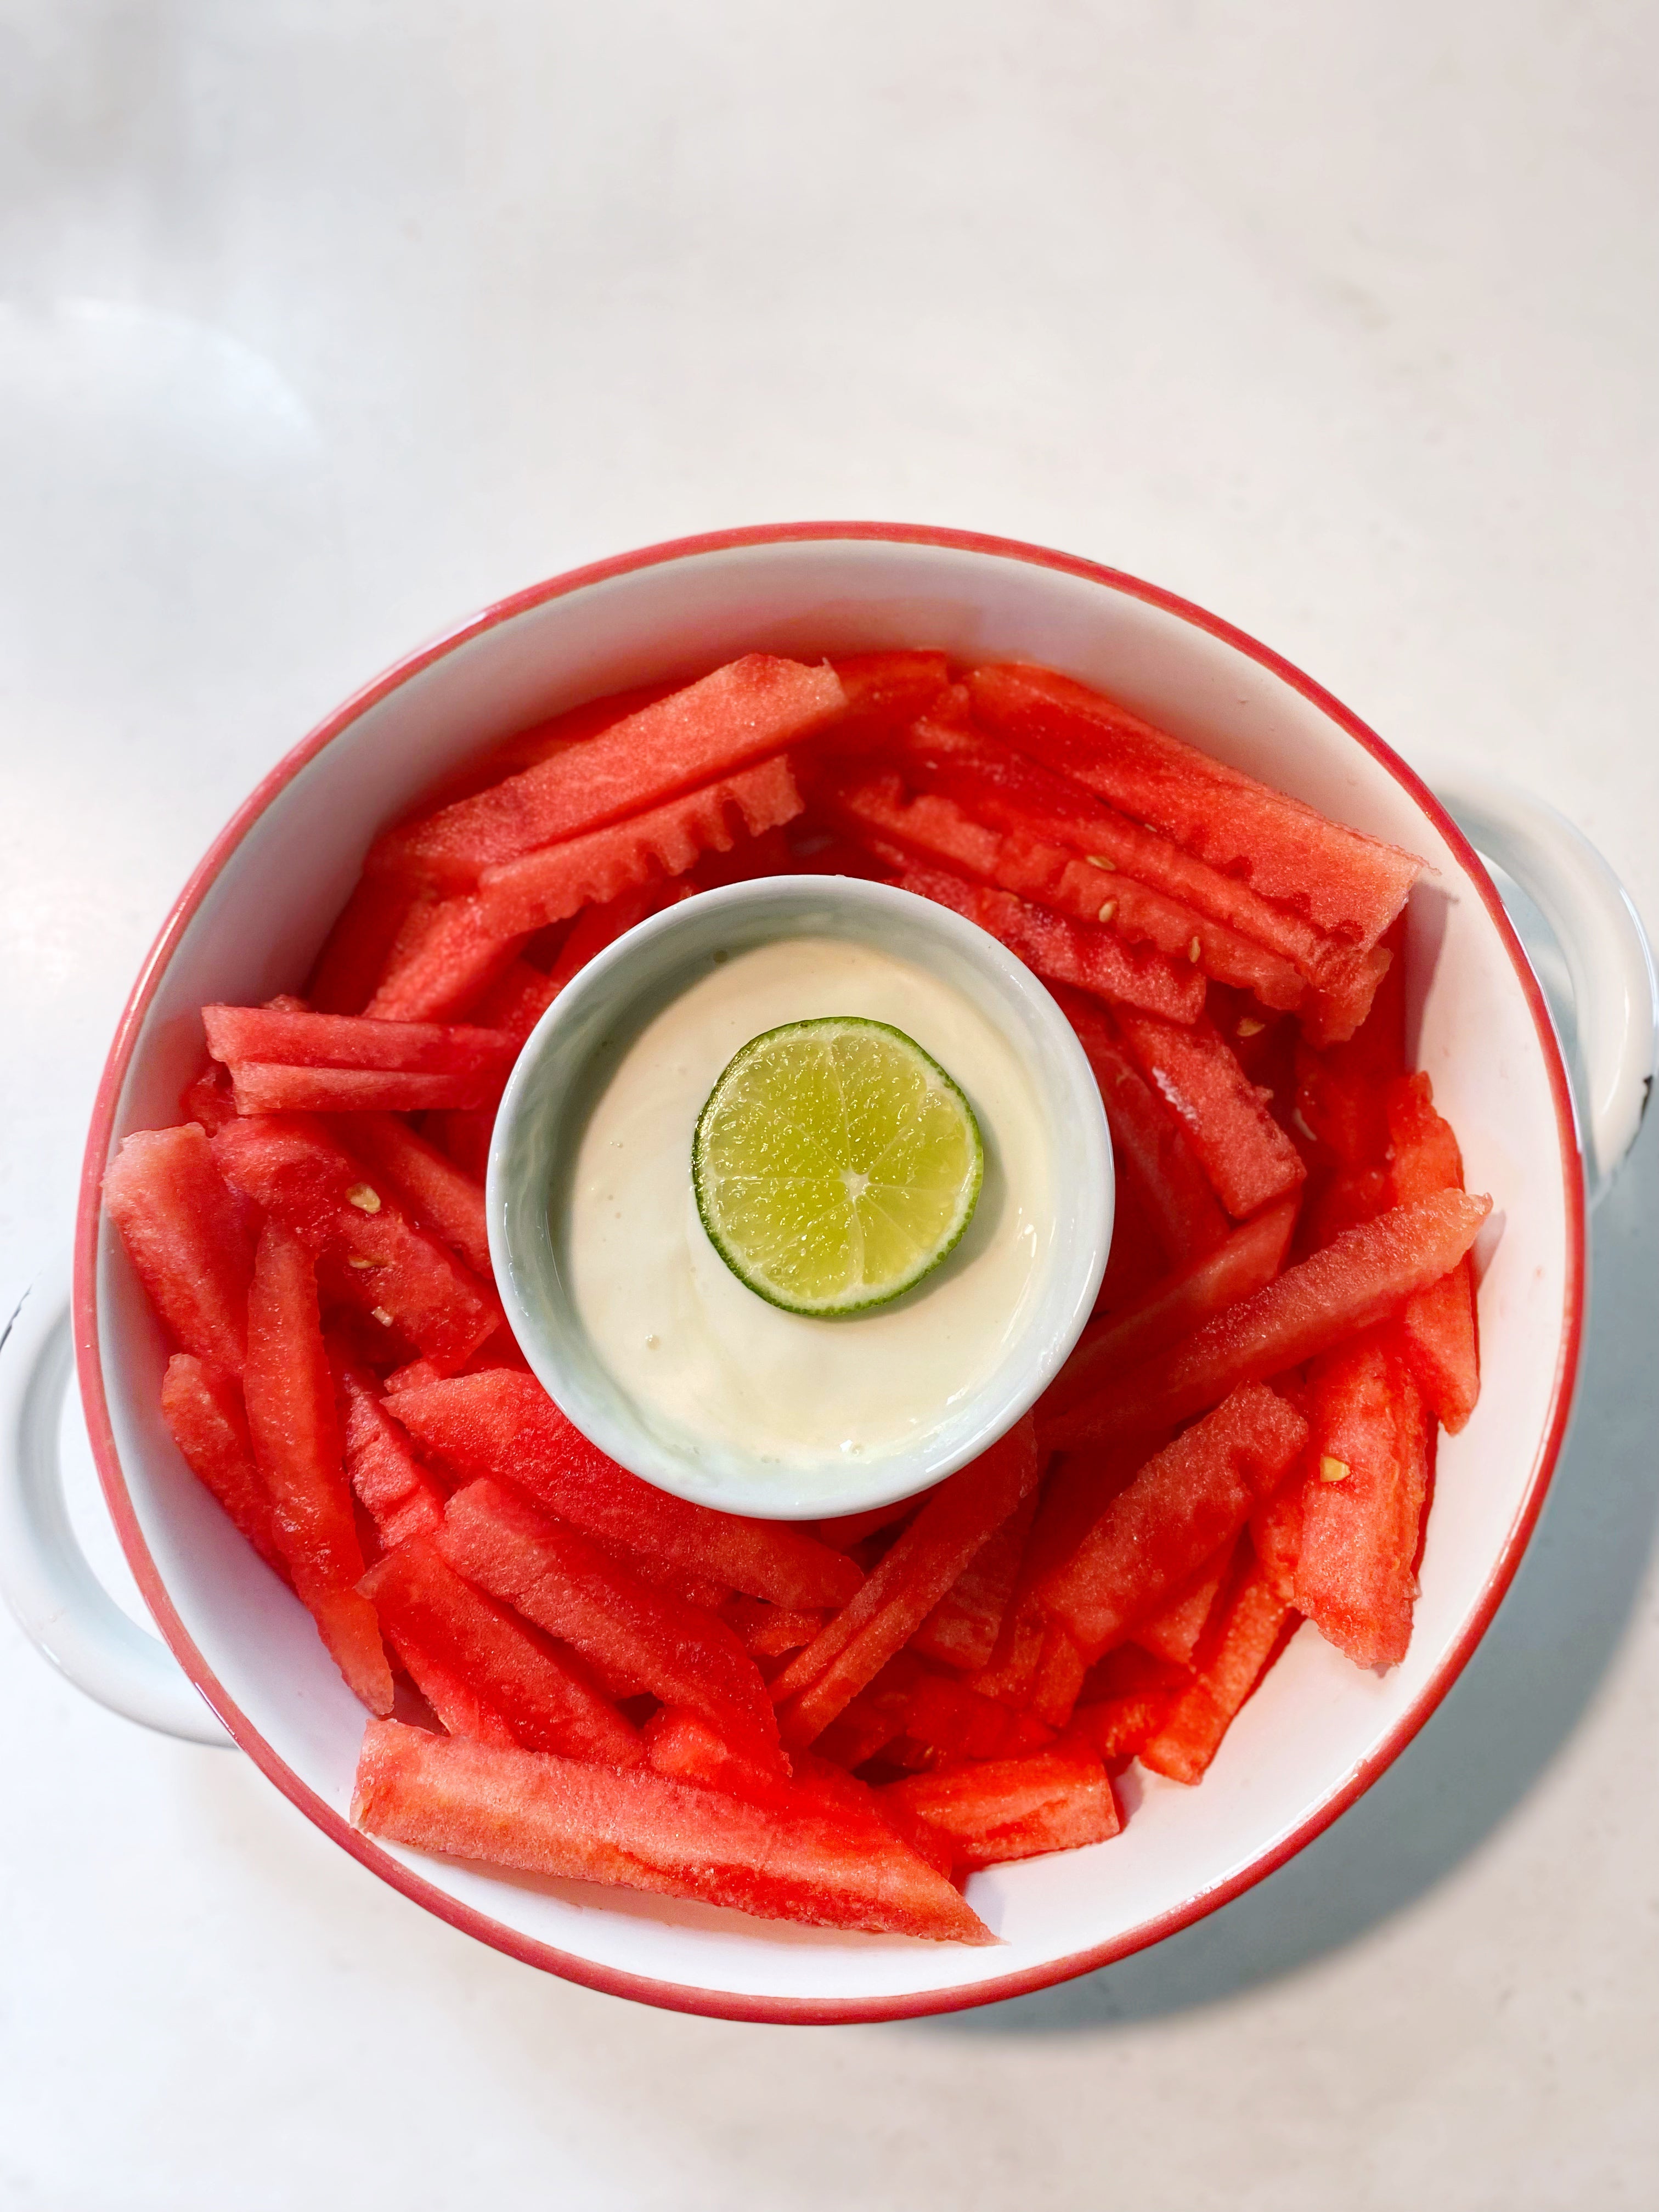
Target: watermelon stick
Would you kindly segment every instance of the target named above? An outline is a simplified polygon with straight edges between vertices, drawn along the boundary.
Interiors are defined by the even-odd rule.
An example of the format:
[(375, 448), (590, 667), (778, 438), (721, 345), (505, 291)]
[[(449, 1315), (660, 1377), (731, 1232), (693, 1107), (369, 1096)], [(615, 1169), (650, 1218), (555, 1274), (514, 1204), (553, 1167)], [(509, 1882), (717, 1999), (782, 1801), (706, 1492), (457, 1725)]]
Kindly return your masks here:
[(757, 836), (799, 815), (803, 805), (787, 760), (777, 758), (685, 793), (649, 811), (484, 870), (477, 902), (496, 936), (510, 937), (561, 921), (585, 906), (609, 901), (662, 876), (677, 878), (708, 851), (729, 851), (740, 833)]
[(1231, 1226), (1183, 1127), (1126, 1050), (1109, 1015), (1079, 993), (1061, 988), (1055, 994), (1085, 1052), (1098, 1086), (1121, 1170), (1144, 1200), (1158, 1239), (1171, 1262), (1181, 1267), (1223, 1243)]
[(1401, 1356), (1397, 1329), (1346, 1343), (1314, 1364), (1308, 1394), (1313, 1437), (1293, 1581), (1294, 1601), (1327, 1638), (1362, 1667), (1388, 1666), (1405, 1657), (1417, 1588), (1414, 1565), (1431, 1468), (1432, 1425), (1418, 1388)]
[(1075, 986), (1115, 1004), (1134, 1006), (1176, 1022), (1194, 1020), (1203, 1007), (1205, 978), (1188, 961), (1176, 963), (1151, 946), (1127, 947), (1114, 930), (1096, 923), (1080, 922), (990, 885), (975, 883), (944, 869), (907, 866), (896, 876), (900, 887), (952, 909), (992, 934), (1048, 981)]
[(1146, 1362), (1134, 1374), (1120, 1377), (1071, 1412), (1045, 1425), (1039, 1435), (1044, 1448), (1062, 1449), (1167, 1429), (1216, 1404), (1240, 1384), (1283, 1373), (1390, 1316), (1409, 1296), (1450, 1272), (1468, 1251), (1491, 1210), (1491, 1198), (1449, 1192), (1414, 1201), (1348, 1230), (1255, 1294), (1217, 1316), (1189, 1340)]
[(907, 751), (921, 756), (928, 787), (949, 793), (978, 820), (1002, 830), (1068, 847), (1115, 878), (1105, 890), (1134, 884), (1202, 921), (1221, 926), (1229, 941), (1255, 945), (1322, 989), (1336, 988), (1364, 1006), (1389, 963), (1343, 945), (1302, 918), (1258, 896), (1237, 875), (1219, 873), (1176, 845), (1094, 798), (1072, 777), (1058, 774), (980, 730), (952, 731), (929, 720), (917, 724), (907, 740)]
[(343, 1412), (344, 1464), (356, 1496), (374, 1519), (381, 1542), (389, 1549), (417, 1534), (433, 1535), (441, 1525), (448, 1490), (414, 1454), (404, 1432), (388, 1417), (379, 1390), (367, 1372), (343, 1362), (337, 1363), (339, 1402)]
[(1232, 1561), (1224, 1551), (1170, 1598), (1159, 1611), (1137, 1626), (1133, 1639), (1154, 1656), (1178, 1666), (1191, 1666)]
[(501, 1072), (512, 1058), (515, 1041), (503, 1030), (462, 1024), (392, 1022), (312, 1012), (214, 1004), (201, 1010), (209, 1050), (215, 1060), (231, 1065), (250, 1062), (279, 1063), (296, 1067), (393, 1070), (408, 1073), (459, 1075)]
[(472, 1275), (446, 1248), (413, 1226), (389, 1186), (383, 1189), (316, 1119), (302, 1115), (246, 1117), (227, 1125), (213, 1140), (214, 1159), (228, 1182), (295, 1231), (320, 1259), (331, 1296), (358, 1306), (381, 1328), (398, 1327), (427, 1358), (441, 1366), (458, 1367), (492, 1334), (502, 1317), (492, 1287)]
[[(572, 1653), (560, 1650), (468, 1585), (451, 1568), (428, 1538), (416, 1536), (398, 1547), (373, 1567), (360, 1586), (375, 1606), (384, 1632), (451, 1733), (480, 1735), (523, 1747), (621, 1766), (637, 1763), (643, 1753), (638, 1733), (601, 1692)], [(446, 1706), (444, 1685), (453, 1680), (464, 1685), (467, 1700)], [(487, 1731), (477, 1725), (475, 1713), (496, 1723)], [(436, 1662), (430, 1688), (423, 1661)]]
[(464, 1260), (483, 1282), (493, 1279), (483, 1186), (404, 1122), (390, 1115), (364, 1113), (338, 1132), (342, 1142), (377, 1176), (387, 1181), (404, 1200), (416, 1224), (431, 1231)]
[(253, 1252), (243, 1215), (220, 1174), (204, 1128), (193, 1120), (174, 1127), (128, 1135), (104, 1176), (104, 1205), (120, 1233), (136, 1273), (173, 1336), (184, 1350), (234, 1376), (241, 1372), (245, 1358), (247, 1293)]
[(1140, 1299), (1087, 1328), (1039, 1404), (1039, 1419), (1054, 1419), (1140, 1363), (1183, 1340), (1215, 1316), (1261, 1289), (1276, 1277), (1288, 1247), (1297, 1213), (1297, 1200), (1292, 1195), (1231, 1232), (1225, 1244), (1155, 1285)]
[(259, 1061), (232, 1062), (230, 1071), (237, 1112), (246, 1115), (284, 1113), (397, 1113), (472, 1109), (495, 1103), (503, 1085), (503, 1072), (430, 1073), (358, 1067), (342, 1068)]
[(1229, 1045), (1205, 1014), (1182, 1026), (1125, 1009), (1120, 1012), (1118, 1025), (1125, 1042), (1151, 1084), (1173, 1108), (1225, 1209), (1236, 1219), (1243, 1219), (1301, 1184), (1307, 1168), (1291, 1139), (1268, 1111), (1267, 1095), (1250, 1082)]
[(368, 1011), (376, 1018), (423, 1021), (454, 1013), (472, 1004), (499, 976), (526, 936), (591, 904), (613, 902), (627, 893), (684, 873), (708, 851), (730, 851), (740, 836), (757, 836), (799, 814), (803, 805), (787, 759), (778, 757), (678, 796), (650, 811), (486, 869), (477, 891), (441, 901), (378, 988)]
[(281, 1547), (269, 1488), (255, 1463), (240, 1390), (234, 1381), (190, 1353), (178, 1353), (169, 1360), (160, 1395), (163, 1416), (179, 1449), (193, 1472), (216, 1498), (241, 1534), (278, 1574), (288, 1580), (289, 1569)]
[(1238, 1534), (1259, 1498), (1269, 1493), (1306, 1445), (1309, 1425), (1293, 1407), (1260, 1383), (1237, 1389), (1223, 1405), (1157, 1454), (1110, 1502), (1073, 1553), (1043, 1578), (1035, 1595), (1048, 1615), (1069, 1633), (1089, 1664), (1175, 1597)]
[[(631, 687), (590, 699), (525, 728), (461, 763), (409, 808), (393, 830), (422, 826), (441, 811), (502, 783), (505, 780), (567, 750), (574, 744), (593, 737), (684, 687), (683, 680)], [(373, 866), (366, 880), (375, 879)]]
[(897, 1781), (878, 1791), (878, 1796), (944, 1833), (951, 1842), (956, 1865), (969, 1869), (1108, 1840), (1117, 1833), (1120, 1824), (1112, 1790), (1098, 1756), (1084, 1742), (1068, 1743), (1063, 1747), (1014, 1759), (981, 1762)]
[(1402, 906), (1424, 863), (1400, 849), (1356, 832), (1152, 726), (1086, 687), (1050, 670), (1027, 664), (976, 668), (969, 678), (975, 712), (1017, 745), (1073, 777), (1132, 818), (1161, 830), (1218, 871), (1241, 872), (1255, 891), (1305, 915), (1316, 926), (1367, 946), (1374, 945)]
[(509, 1604), (549, 1634), (574, 1647), (615, 1695), (648, 1692), (665, 1705), (684, 1705), (697, 1713), (739, 1754), (782, 1770), (775, 1716), (759, 1672), (732, 1631), (712, 1613), (663, 1589), (653, 1589), (606, 1550), (569, 1526), (544, 1517), (517, 1497), (488, 1480), (475, 1482), (450, 1499), (436, 1543), (456, 1572)]
[[(1414, 1294), (1403, 1307), (1400, 1326), (1407, 1353), (1428, 1401), (1450, 1434), (1465, 1427), (1479, 1396), (1479, 1359), (1474, 1286), (1471, 1261), (1467, 1254), (1447, 1276)], [(1430, 1077), (1420, 1073), (1403, 1077), (1389, 1086), (1385, 1100), (1392, 1154), (1391, 1181), (1397, 1202), (1446, 1189), (1463, 1189), (1462, 1152), (1453, 1129), (1434, 1108)]]
[(771, 1685), (785, 1741), (792, 1746), (810, 1744), (903, 1646), (985, 1542), (1036, 1486), (1040, 1468), (1029, 1415), (985, 1453), (942, 1483), (850, 1602)]
[(1041, 1678), (1052, 1672), (1063, 1656), (1050, 1638), (1051, 1623), (1036, 1597), (1036, 1589), (1050, 1569), (1072, 1554), (1112, 1498), (1129, 1483), (1151, 1452), (1145, 1442), (1061, 1456), (1047, 1475), (1012, 1593), (988, 1662), (972, 1680), (972, 1687), (1015, 1707), (1030, 1706)]
[(1200, 942), (1199, 963), (1211, 977), (1251, 989), (1268, 1005), (1301, 1008), (1304, 1024), (1317, 1042), (1349, 1036), (1363, 1020), (1391, 963), (1388, 951), (1346, 944), (1258, 896), (1236, 875), (1217, 872), (1179, 847), (1094, 799), (1070, 777), (1054, 773), (979, 731), (941, 732), (933, 720), (911, 731), (907, 744), (927, 757), (921, 772), (929, 787), (948, 792), (977, 820), (1030, 841), (1053, 841), (1085, 857), (1073, 883), (1094, 874), (1095, 898), (1119, 897), (1118, 926), (1128, 929), (1138, 915), (1142, 924), (1170, 930), (1183, 914), (1188, 935)]
[(1292, 1610), (1276, 1592), (1267, 1572), (1251, 1561), (1224, 1601), (1222, 1616), (1206, 1638), (1210, 1648), (1205, 1665), (1139, 1753), (1141, 1763), (1154, 1771), (1188, 1784), (1200, 1780), (1232, 1721), (1254, 1689), (1273, 1654)]
[(892, 779), (874, 778), (840, 787), (841, 810), (933, 863), (974, 876), (1018, 897), (1049, 906), (1080, 921), (1110, 923), (1125, 942), (1151, 944), (1216, 980), (1253, 992), (1265, 1005), (1288, 1012), (1302, 1006), (1308, 987), (1293, 964), (1266, 947), (1110, 866), (1103, 855), (1086, 856), (1016, 822), (988, 826), (958, 794), (930, 788), (906, 800)]
[(364, 1565), (343, 1460), (333, 1382), (321, 1333), (313, 1261), (305, 1246), (283, 1224), (270, 1219), (259, 1237), (248, 1308), (248, 1354), (245, 1381), (247, 1419), (255, 1458), (272, 1501), (276, 1536), (295, 1585), (347, 1682), (372, 1711), (388, 1712), (392, 1703), (392, 1683), (373, 1607), (356, 1588)]
[(625, 1771), (433, 1735), (392, 1722), (372, 1722), (364, 1736), (351, 1818), (364, 1831), (411, 1847), (550, 1876), (610, 1884), (728, 1906), (757, 1915), (819, 1925), (975, 1943), (995, 1940), (946, 1879), (873, 1820), (856, 1820), (824, 1795), (799, 1790), (786, 1802), (755, 1803), (675, 1781), (641, 1765)]
[(831, 662), (847, 698), (846, 718), (833, 726), (832, 742), (839, 748), (850, 728), (859, 737), (880, 734), (902, 726), (927, 709), (951, 682), (947, 656), (933, 650), (883, 650), (840, 658)]
[(712, 782), (776, 753), (846, 710), (846, 695), (832, 669), (753, 653), (580, 743), (420, 823), (387, 834), (371, 855), (370, 866), (412, 869), (447, 883), (468, 883), (486, 868), (641, 813), (695, 785)]
[(421, 890), (411, 877), (392, 872), (362, 876), (347, 902), (337, 918), (306, 985), (306, 995), (315, 1010), (329, 1013), (359, 1015), (373, 994)]
[(912, 1637), (911, 1649), (967, 1672), (988, 1665), (1016, 1584), (1038, 1500), (1034, 1491), (987, 1541)]
[(1133, 1758), (1160, 1728), (1192, 1679), (1188, 1669), (1158, 1660), (1133, 1642), (1118, 1647), (1091, 1670), (1067, 1735), (1090, 1742), (1107, 1764)]

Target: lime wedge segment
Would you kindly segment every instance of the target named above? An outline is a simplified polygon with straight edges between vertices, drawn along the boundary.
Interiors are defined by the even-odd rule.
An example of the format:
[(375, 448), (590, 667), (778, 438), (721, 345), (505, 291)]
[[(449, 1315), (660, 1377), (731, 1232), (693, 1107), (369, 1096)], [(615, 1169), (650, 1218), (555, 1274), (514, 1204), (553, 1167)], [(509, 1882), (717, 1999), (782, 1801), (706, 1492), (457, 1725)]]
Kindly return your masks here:
[(939, 1267), (962, 1236), (975, 1208), (984, 1170), (981, 1133), (966, 1097), (945, 1069), (901, 1030), (857, 1017), (831, 1017), (787, 1024), (752, 1038), (729, 1062), (702, 1109), (693, 1140), (692, 1167), (696, 1204), (706, 1231), (726, 1264), (757, 1295), (793, 1313), (826, 1316), (847, 1316), (890, 1302)]

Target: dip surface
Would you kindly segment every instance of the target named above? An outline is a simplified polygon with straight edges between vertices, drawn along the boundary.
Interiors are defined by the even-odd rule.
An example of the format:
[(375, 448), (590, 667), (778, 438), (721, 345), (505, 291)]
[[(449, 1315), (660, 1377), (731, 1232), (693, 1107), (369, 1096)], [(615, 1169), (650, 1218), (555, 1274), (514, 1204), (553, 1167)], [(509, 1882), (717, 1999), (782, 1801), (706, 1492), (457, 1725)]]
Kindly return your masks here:
[[(917, 964), (875, 948), (822, 937), (788, 938), (702, 964), (683, 991), (597, 1062), (597, 1095), (549, 1217), (556, 1252), (580, 1325), (619, 1388), (665, 1443), (714, 1468), (733, 1451), (790, 1469), (866, 1468), (888, 1453), (915, 1445), (981, 1384), (1016, 1338), (1037, 1288), (1054, 1229), (1054, 1174), (1038, 1097), (1015, 1050), (966, 997)], [(969, 1097), (984, 1138), (985, 1176), (975, 1213), (961, 1243), (939, 1269), (890, 1306), (836, 1320), (787, 1314), (745, 1288), (714, 1249), (697, 1213), (690, 1181), (692, 1135), (703, 1103), (733, 1054), (758, 1033), (789, 1022), (834, 1015), (857, 1015), (901, 1028), (942, 1064)]]

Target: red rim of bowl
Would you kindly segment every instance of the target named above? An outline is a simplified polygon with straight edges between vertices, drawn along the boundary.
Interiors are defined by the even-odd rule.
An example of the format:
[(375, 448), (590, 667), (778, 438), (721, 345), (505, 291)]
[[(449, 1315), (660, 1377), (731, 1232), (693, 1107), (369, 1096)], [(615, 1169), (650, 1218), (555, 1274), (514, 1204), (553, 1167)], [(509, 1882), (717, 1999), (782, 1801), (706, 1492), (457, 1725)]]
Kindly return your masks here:
[[(216, 840), (189, 880), (147, 957), (120, 1020), (96, 1095), (83, 1165), (76, 1234), (73, 1310), (78, 1372), (88, 1434), (105, 1496), (131, 1569), (167, 1644), (232, 1736), (270, 1780), (327, 1835), (385, 1881), (457, 1929), (526, 1963), (601, 1991), (680, 2011), (763, 2023), (815, 2025), (891, 2020), (963, 2009), (1031, 1993), (1116, 1961), (1207, 1916), (1267, 1876), (1324, 1831), (1369, 1788), (1428, 1721), (1472, 1655), (1511, 1583), (1540, 1511), (1566, 1429), (1579, 1364), (1584, 1304), (1584, 1176), (1571, 1091), (1545, 1000), (1486, 867), (1432, 793), (1373, 731), (1294, 665), (1237, 629), (1182, 598), (1121, 571), (1051, 550), (984, 534), (893, 523), (834, 521), (757, 526), (665, 542), (568, 572), (498, 601), (385, 672), (309, 732), (257, 787)], [(143, 1538), (117, 1455), (99, 1356), (97, 1260), (101, 1187), (118, 1103), (144, 1017), (181, 933), (251, 826), (298, 772), (367, 709), (459, 645), (546, 601), (633, 571), (714, 551), (782, 543), (866, 538), (981, 553), (1058, 570), (1146, 602), (1233, 647), (1280, 678), (1358, 742), (1415, 799), (1467, 870), (1498, 931), (1526, 996), (1551, 1085), (1560, 1144), (1567, 1231), (1565, 1309), (1551, 1411), (1523, 1504), (1462, 1636), (1412, 1705), (1370, 1756), (1284, 1839), (1221, 1882), (1108, 1942), (989, 1982), (880, 1998), (793, 1998), (748, 1996), (677, 1984), (597, 1965), (531, 1939), (459, 1902), (393, 1859), (319, 1798), (276, 1753), (228, 1695), (179, 1620)]]

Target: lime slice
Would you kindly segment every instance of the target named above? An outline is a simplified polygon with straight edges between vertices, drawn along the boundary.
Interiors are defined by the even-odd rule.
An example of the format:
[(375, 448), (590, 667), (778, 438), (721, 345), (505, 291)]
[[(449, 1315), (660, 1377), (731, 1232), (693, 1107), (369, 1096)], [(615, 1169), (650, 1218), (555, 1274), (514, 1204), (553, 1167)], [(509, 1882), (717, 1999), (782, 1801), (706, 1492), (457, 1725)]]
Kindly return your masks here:
[(981, 1183), (983, 1156), (980, 1131), (967, 1098), (948, 1073), (908, 1035), (885, 1024), (853, 1017), (833, 1017), (787, 1024), (754, 1037), (729, 1062), (700, 1113), (692, 1148), (693, 1183), (702, 1222), (720, 1257), (747, 1286), (773, 1304), (794, 1313), (835, 1317), (890, 1302), (939, 1267), (961, 1237), (973, 1214)]

